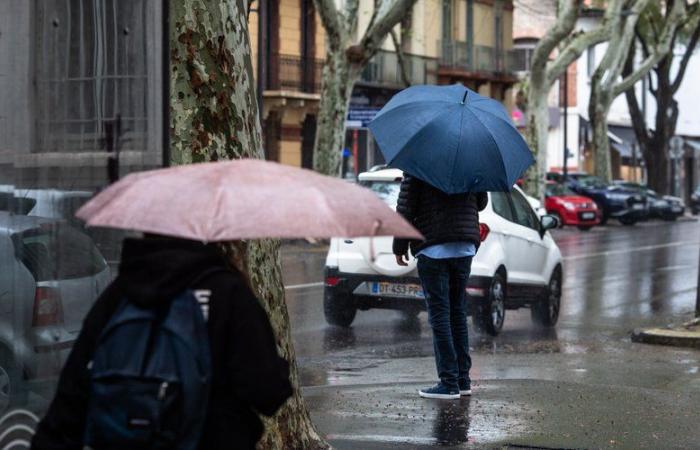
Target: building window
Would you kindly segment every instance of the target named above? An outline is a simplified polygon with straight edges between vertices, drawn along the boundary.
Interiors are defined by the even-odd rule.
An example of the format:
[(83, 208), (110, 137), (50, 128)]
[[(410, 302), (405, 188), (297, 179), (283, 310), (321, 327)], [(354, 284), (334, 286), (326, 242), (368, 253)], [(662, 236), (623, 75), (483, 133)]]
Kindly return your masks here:
[(122, 134), (120, 142), (122, 150), (147, 150), (149, 75), (148, 33), (146, 23), (148, 6), (145, 0), (120, 1), (114, 0), (72, 0), (59, 2), (40, 0), (36, 3), (36, 34), (35, 52), (36, 82), (35, 91), (37, 131), (33, 153), (96, 151), (103, 147), (104, 124), (120, 117)]
[(442, 24), (442, 38), (444, 42), (448, 42), (453, 40), (453, 0), (443, 0), (442, 11), (442, 15), (443, 19)]

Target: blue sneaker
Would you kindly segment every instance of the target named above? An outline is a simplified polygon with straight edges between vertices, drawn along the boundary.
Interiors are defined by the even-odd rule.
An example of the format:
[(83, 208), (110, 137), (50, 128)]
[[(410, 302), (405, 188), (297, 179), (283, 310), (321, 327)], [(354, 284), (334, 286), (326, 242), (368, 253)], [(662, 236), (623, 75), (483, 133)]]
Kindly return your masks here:
[(470, 382), (460, 380), (459, 383), (459, 391), (460, 395), (464, 396), (468, 396), (472, 394)]
[(434, 386), (430, 388), (426, 389), (422, 389), (419, 391), (419, 395), (424, 398), (443, 399), (460, 399), (460, 392), (458, 388), (449, 388), (442, 384), (443, 383), (439, 383)]

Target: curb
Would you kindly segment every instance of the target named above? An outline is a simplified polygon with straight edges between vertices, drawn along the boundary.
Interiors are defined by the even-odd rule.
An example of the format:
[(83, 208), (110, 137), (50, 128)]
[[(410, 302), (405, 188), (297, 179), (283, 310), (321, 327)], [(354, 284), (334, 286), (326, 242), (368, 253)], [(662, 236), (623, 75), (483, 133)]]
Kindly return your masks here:
[(631, 338), (632, 342), (680, 347), (687, 347), (700, 349), (700, 332), (676, 329), (651, 328), (649, 329), (637, 329), (633, 331)]

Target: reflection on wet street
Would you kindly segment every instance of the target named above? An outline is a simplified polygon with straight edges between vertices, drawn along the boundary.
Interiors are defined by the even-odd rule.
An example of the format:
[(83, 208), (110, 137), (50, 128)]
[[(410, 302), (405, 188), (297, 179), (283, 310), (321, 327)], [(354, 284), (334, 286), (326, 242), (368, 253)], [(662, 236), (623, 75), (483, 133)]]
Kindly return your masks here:
[[(480, 448), (479, 442), (512, 442), (529, 428), (519, 419), (527, 412), (541, 418), (541, 429), (556, 430), (558, 422), (550, 423), (552, 410), (571, 415), (574, 411), (572, 404), (545, 405), (536, 397), (523, 399), (519, 412), (510, 411), (517, 396), (511, 384), (523, 379), (555, 384), (559, 387), (543, 384), (536, 389), (547, 391), (572, 383), (562, 398), (593, 393), (587, 386), (606, 386), (620, 401), (619, 405), (599, 405), (602, 415), (616, 415), (616, 407), (634, 414), (643, 409), (639, 420), (658, 420), (669, 412), (660, 404), (649, 410), (643, 406), (648, 390), (668, 392), (670, 405), (678, 392), (700, 394), (700, 351), (632, 344), (629, 333), (637, 327), (666, 325), (688, 319), (694, 310), (700, 236), (700, 225), (694, 221), (684, 221), (672, 224), (653, 222), (627, 227), (614, 225), (598, 228), (587, 233), (566, 229), (553, 232), (564, 258), (564, 280), (561, 315), (556, 328), (544, 329), (532, 324), (529, 309), (507, 310), (504, 329), (497, 338), (479, 334), (470, 326), (470, 345), (474, 362), (475, 398), (455, 402), (422, 404), (415, 391), (436, 379), (430, 330), (425, 312), (416, 317), (386, 310), (359, 311), (351, 328), (329, 327), (323, 317), (322, 276), (326, 250), (321, 246), (298, 245), (285, 247), (284, 260), (288, 304), (302, 380), (314, 410), (334, 410), (327, 418), (316, 418), (323, 430), (325, 421), (332, 421), (334, 431), (344, 417), (357, 416), (368, 422), (366, 391), (352, 393), (353, 386), (378, 386), (384, 392), (371, 400), (378, 403), (376, 420), (370, 425), (373, 431), (350, 429), (344, 434), (329, 437), (338, 448), (421, 448), (434, 445), (462, 448)], [(498, 398), (484, 399), (497, 383), (503, 383)], [(645, 390), (627, 395), (616, 392), (617, 388)], [(693, 436), (697, 431), (681, 429), (679, 437)], [(634, 432), (625, 431), (625, 442), (635, 441)], [(331, 385), (342, 389), (331, 394), (322, 387)], [(384, 423), (393, 416), (403, 427)], [(607, 445), (621, 437), (600, 440)], [(628, 425), (632, 430), (640, 424), (631, 420)], [(412, 432), (409, 427), (422, 427), (421, 433)], [(416, 417), (407, 417), (415, 406)], [(357, 394), (356, 404), (350, 399)]]
[[(700, 227), (697, 222), (684, 222), (671, 225), (653, 222), (632, 227), (610, 226), (585, 233), (567, 229), (555, 231), (554, 235), (564, 257), (564, 280), (561, 315), (557, 327), (552, 329), (538, 328), (531, 323), (528, 309), (508, 310), (503, 331), (497, 338), (471, 333), (471, 345), (476, 352), (495, 353), (576, 353), (599, 349), (612, 342), (626, 339), (630, 330), (639, 326), (667, 323), (691, 312), (694, 307), (698, 256), (700, 248)], [(286, 248), (284, 256), (287, 299), (298, 356), (305, 358), (331, 356), (339, 352), (396, 358), (431, 355), (433, 349), (424, 312), (416, 319), (394, 311), (375, 310), (359, 311), (352, 328), (329, 327), (323, 317), (321, 280), (326, 250), (321, 247), (295, 246)]]

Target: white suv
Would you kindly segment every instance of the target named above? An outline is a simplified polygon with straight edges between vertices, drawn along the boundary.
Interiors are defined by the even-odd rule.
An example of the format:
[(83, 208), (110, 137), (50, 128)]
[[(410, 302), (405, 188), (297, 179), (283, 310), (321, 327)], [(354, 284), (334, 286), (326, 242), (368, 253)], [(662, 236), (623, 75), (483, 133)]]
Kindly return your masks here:
[[(558, 318), (560, 306), (562, 277), (562, 259), (559, 249), (547, 230), (556, 226), (556, 219), (550, 216), (539, 218), (520, 189), (516, 187), (511, 193), (490, 192), (488, 206), (480, 214), (481, 245), (473, 261), (467, 289), (470, 313), (475, 327), (492, 335), (498, 334), (503, 326), (506, 310), (530, 306), (533, 321), (544, 326), (554, 326)], [(424, 298), (414, 259), (407, 268), (397, 265), (393, 254), (391, 237), (351, 239), (335, 238), (331, 241), (326, 263), (324, 310), (327, 321), (331, 324), (346, 327), (351, 325), (358, 309), (365, 310), (373, 308), (396, 309), (413, 316), (425, 309)], [(403, 173), (395, 169), (380, 169), (360, 174), (359, 183), (375, 192), (395, 209)]]

